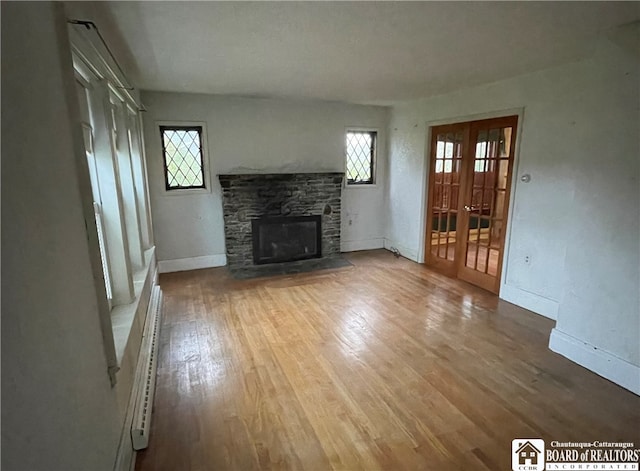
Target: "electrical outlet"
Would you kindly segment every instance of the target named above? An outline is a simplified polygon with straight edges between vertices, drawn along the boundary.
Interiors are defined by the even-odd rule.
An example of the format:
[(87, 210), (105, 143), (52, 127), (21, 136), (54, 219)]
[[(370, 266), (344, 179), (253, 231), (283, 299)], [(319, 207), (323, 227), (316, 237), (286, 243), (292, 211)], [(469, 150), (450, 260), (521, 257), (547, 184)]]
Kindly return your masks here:
[(531, 262), (531, 256), (529, 255), (525, 255), (524, 260), (525, 264), (529, 265)]

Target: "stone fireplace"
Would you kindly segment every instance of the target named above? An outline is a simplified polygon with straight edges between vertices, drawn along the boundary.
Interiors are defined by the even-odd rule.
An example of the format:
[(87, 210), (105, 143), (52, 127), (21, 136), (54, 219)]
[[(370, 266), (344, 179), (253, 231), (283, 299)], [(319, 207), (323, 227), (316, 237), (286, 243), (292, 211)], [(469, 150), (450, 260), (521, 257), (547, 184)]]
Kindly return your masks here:
[(293, 273), (311, 269), (347, 265), (340, 255), (341, 193), (344, 173), (298, 173), (293, 174), (250, 174), (218, 175), (222, 189), (226, 247), (228, 267), (237, 277), (248, 277), (263, 274)]

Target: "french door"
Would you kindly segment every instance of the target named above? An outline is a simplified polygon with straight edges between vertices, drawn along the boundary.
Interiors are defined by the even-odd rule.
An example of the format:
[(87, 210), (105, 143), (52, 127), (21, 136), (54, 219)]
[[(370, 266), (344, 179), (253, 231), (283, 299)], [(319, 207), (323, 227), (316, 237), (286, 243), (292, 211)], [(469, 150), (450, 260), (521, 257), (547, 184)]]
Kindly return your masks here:
[(495, 293), (499, 292), (514, 157), (517, 116), (507, 117), (433, 127), (430, 151), (430, 165), (425, 260), (427, 264), (448, 275), (457, 277)]

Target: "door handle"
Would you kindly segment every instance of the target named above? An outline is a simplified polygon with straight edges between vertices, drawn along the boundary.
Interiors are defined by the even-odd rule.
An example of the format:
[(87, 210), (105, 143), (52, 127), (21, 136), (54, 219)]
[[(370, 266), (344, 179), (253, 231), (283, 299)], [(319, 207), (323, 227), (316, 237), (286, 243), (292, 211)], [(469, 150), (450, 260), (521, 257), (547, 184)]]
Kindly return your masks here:
[(464, 205), (464, 210), (468, 212), (471, 212), (472, 211), (472, 207), (467, 205)]

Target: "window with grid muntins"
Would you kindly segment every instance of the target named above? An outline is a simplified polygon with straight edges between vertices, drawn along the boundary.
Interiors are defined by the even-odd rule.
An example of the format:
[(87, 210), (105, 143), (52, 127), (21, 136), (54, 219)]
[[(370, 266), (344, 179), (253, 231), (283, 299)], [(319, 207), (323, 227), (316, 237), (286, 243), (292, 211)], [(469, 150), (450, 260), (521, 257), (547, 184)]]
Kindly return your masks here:
[(165, 174), (166, 190), (205, 188), (202, 142), (202, 126), (160, 126), (160, 130), (162, 142)]
[(377, 132), (372, 131), (348, 131), (346, 135), (346, 164), (347, 184), (374, 184), (374, 162)]

